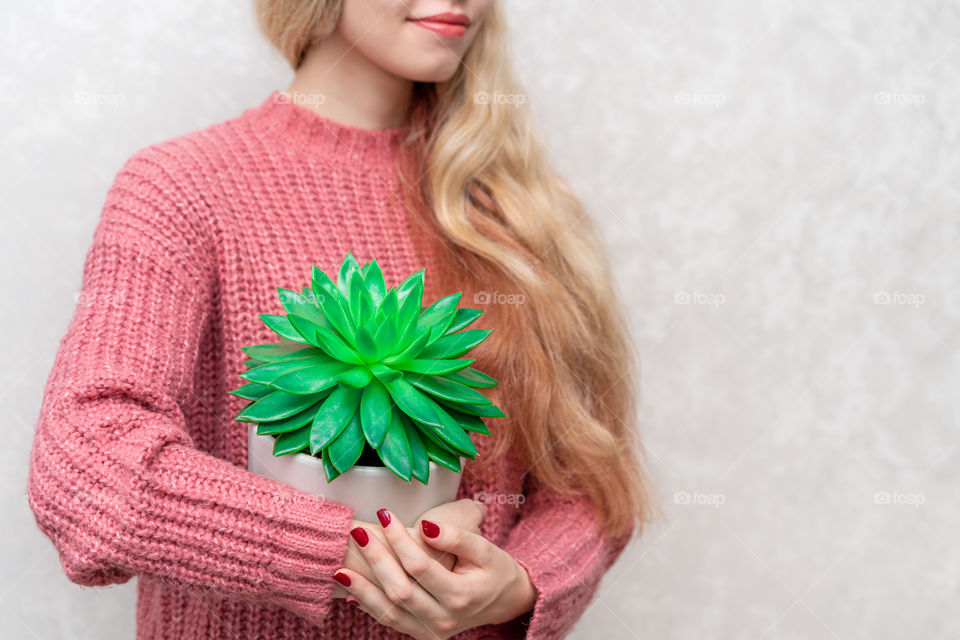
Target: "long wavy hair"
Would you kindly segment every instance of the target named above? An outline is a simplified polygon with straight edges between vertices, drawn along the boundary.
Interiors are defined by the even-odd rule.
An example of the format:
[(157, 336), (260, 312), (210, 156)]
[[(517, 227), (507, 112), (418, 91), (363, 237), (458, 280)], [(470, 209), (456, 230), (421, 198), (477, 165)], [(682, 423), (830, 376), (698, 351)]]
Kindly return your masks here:
[[(400, 153), (398, 197), (432, 246), (436, 269), (428, 279), (434, 291), (463, 290), (463, 302), (488, 305), (475, 327), (495, 329), (471, 354), (477, 367), (501, 381), (489, 394), (509, 415), (496, 421), (494, 445), (471, 463), (478, 470), (509, 449), (520, 456), (533, 482), (563, 494), (588, 496), (602, 528), (612, 534), (638, 534), (659, 509), (653, 500), (637, 423), (638, 379), (637, 349), (628, 330), (605, 246), (581, 202), (551, 166), (509, 61), (506, 24), (499, 2), (494, 1), (456, 73), (445, 83), (415, 83), (409, 118), (410, 128)], [(296, 71), (308, 49), (336, 27), (342, 0), (254, 0), (260, 28)]]

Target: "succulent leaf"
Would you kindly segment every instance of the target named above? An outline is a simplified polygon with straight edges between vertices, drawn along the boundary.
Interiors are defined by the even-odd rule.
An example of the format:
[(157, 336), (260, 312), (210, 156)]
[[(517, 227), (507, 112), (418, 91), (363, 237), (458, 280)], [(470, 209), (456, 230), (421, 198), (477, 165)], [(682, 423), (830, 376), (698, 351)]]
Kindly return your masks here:
[(368, 368), (364, 366), (355, 366), (346, 371), (339, 376), (339, 381), (346, 386), (358, 389), (361, 389), (367, 386), (374, 377)]
[(412, 469), (410, 445), (400, 416), (394, 413), (391, 418), (390, 423), (383, 441), (377, 451), (385, 466), (402, 479), (409, 481)]
[(442, 337), (446, 335), (447, 329), (453, 321), (455, 315), (453, 311), (441, 318), (435, 325), (431, 326), (429, 338), (427, 345), (428, 346), (432, 344)]
[(473, 368), (467, 368), (467, 369), (443, 376), (455, 381), (476, 388), (489, 388), (499, 385), (498, 381), (487, 375)]
[(429, 459), (444, 467), (456, 472), (461, 471), (460, 457), (455, 453), (438, 444), (434, 436), (427, 432), (420, 432), (428, 436), (422, 439), (426, 453)]
[(248, 381), (268, 385), (278, 378), (287, 373), (301, 369), (307, 369), (329, 363), (337, 362), (322, 356), (308, 356), (305, 357), (266, 363), (255, 366), (240, 374), (241, 378)]
[(322, 465), (327, 482), (331, 482), (335, 478), (342, 474), (331, 462), (329, 453), (325, 451), (322, 455)]
[(345, 339), (349, 340), (353, 338), (355, 331), (355, 326), (346, 301), (341, 296), (339, 292), (335, 290), (334, 292), (320, 296), (319, 297), (321, 308), (335, 331)]
[(359, 278), (362, 282), (361, 268), (357, 260), (352, 252), (348, 252), (342, 262), (339, 270), (337, 284), (338, 288), (345, 298), (349, 299), (353, 293), (351, 287), (354, 278)]
[(436, 401), (444, 407), (452, 408), (466, 414), (483, 417), (506, 417), (501, 409), (493, 404), (481, 405), (483, 404), (471, 404), (455, 402), (441, 398), (437, 398)]
[(301, 343), (308, 342), (301, 334), (295, 330), (287, 316), (274, 314), (261, 314), (259, 316), (266, 326), (285, 339)]
[(375, 258), (364, 267), (364, 279), (374, 306), (378, 308), (386, 293), (386, 288), (383, 274)]
[(316, 395), (291, 395), (281, 391), (273, 391), (249, 405), (239, 413), (235, 420), (243, 422), (258, 422), (281, 419), (291, 416), (312, 404), (318, 399)]
[(401, 420), (403, 424), (410, 448), (411, 456), (411, 477), (416, 479), (425, 484), (428, 482), (429, 474), (429, 461), (423, 441), (413, 423), (405, 416), (401, 416)]
[(305, 409), (290, 417), (275, 421), (266, 421), (258, 423), (257, 432), (260, 435), (278, 434), (296, 430), (311, 423), (322, 401), (320, 400)]
[(256, 400), (274, 391), (274, 389), (268, 385), (251, 382), (240, 387), (227, 392), (231, 394), (247, 400)]
[(362, 452), (364, 444), (364, 438), (360, 424), (359, 411), (356, 411), (343, 430), (330, 444), (324, 452), (324, 456), (329, 454), (331, 464), (340, 472), (346, 471), (356, 463)]
[(318, 348), (297, 344), (264, 344), (242, 347), (241, 348), (247, 355), (265, 362), (274, 362), (303, 357), (310, 355), (317, 355), (322, 353)]
[(360, 307), (358, 320), (357, 321), (358, 326), (370, 323), (376, 310), (376, 306), (368, 291), (361, 285)]
[(324, 401), (319, 409), (311, 426), (310, 441), (311, 453), (315, 455), (317, 451), (326, 448), (333, 439), (337, 437), (357, 410), (359, 403), (360, 391), (349, 387), (338, 386)]
[(420, 356), (429, 339), (429, 332), (423, 332), (417, 336), (415, 340), (408, 346), (400, 351), (383, 358), (383, 362), (392, 363), (407, 360)]
[(374, 339), (378, 346), (377, 351), (377, 360), (382, 359), (387, 353), (396, 340), (396, 331), (392, 322), (385, 322), (380, 325), (375, 334)]
[(426, 327), (442, 326), (443, 328), (440, 334), (444, 333), (453, 321), (455, 317), (456, 312), (455, 308), (462, 296), (462, 292), (458, 292), (439, 299), (435, 302), (419, 316), (418, 325)]
[(358, 354), (364, 362), (372, 362), (376, 361), (378, 346), (374, 337), (365, 326), (361, 326), (357, 331), (355, 343)]
[(484, 313), (485, 311), (467, 308), (458, 308), (453, 321), (446, 331), (446, 335), (459, 331), (472, 323)]
[(323, 351), (332, 358), (353, 364), (363, 364), (363, 360), (357, 352), (351, 347), (347, 343), (344, 339), (332, 331), (324, 329), (318, 329), (316, 332), (316, 337)]
[(383, 384), (378, 380), (373, 380), (362, 392), (360, 407), (361, 421), (364, 434), (370, 446), (375, 449), (380, 446), (390, 424), (391, 410), (391, 398)]
[(381, 381), (385, 383), (393, 380), (402, 375), (402, 373), (394, 368), (388, 366), (380, 363), (369, 365), (370, 372)]
[(396, 289), (392, 288), (386, 294), (377, 309), (377, 317), (381, 319), (381, 322), (393, 322), (398, 313), (399, 305)]
[(318, 307), (320, 300), (325, 296), (336, 296), (339, 290), (334, 282), (318, 266), (314, 265), (312, 269), (311, 283), (312, 289), (317, 297)]
[(273, 454), (277, 456), (294, 453), (299, 451), (306, 447), (309, 441), (310, 427), (304, 427), (294, 431), (285, 433), (277, 437), (274, 445)]
[(300, 293), (288, 289), (278, 288), (281, 305), (288, 314), (296, 315), (322, 326), (328, 326), (328, 322), (318, 306), (316, 305), (316, 298), (305, 294), (310, 290), (306, 289)]
[(427, 429), (426, 430), (437, 436), (452, 449), (456, 451), (462, 455), (473, 456), (477, 454), (477, 450), (468, 434), (450, 414), (446, 412), (444, 408), (436, 403), (433, 403), (435, 413), (441, 423), (441, 428)]
[(490, 432), (483, 420), (479, 417), (463, 413), (449, 407), (444, 408), (460, 425), (464, 430), (471, 431), (487, 435), (490, 435)]
[(352, 282), (351, 296), (349, 302), (354, 318), (355, 325), (359, 327), (370, 322), (376, 310), (376, 306), (363, 278), (358, 275)]
[(415, 375), (409, 377), (410, 383), (436, 397), (454, 402), (475, 405), (491, 404), (490, 400), (482, 394), (467, 386), (448, 379), (433, 375)]
[(436, 448), (441, 449), (453, 456), (458, 458), (465, 454), (442, 439), (438, 436), (435, 429), (424, 428), (411, 419), (410, 422), (417, 427), (425, 446), (428, 441), (432, 442)]
[(434, 404), (421, 392), (410, 383), (402, 377), (398, 377), (393, 380), (384, 383), (393, 400), (401, 410), (412, 418), (422, 423), (438, 427), (443, 426), (434, 409)]
[(475, 359), (457, 359), (443, 360), (421, 359), (409, 359), (411, 360), (401, 361), (396, 363), (396, 367), (406, 372), (418, 374), (443, 375), (459, 371), (467, 367), (475, 361)]
[(291, 370), (269, 382), (271, 386), (287, 393), (296, 395), (315, 394), (330, 388), (338, 383), (340, 375), (351, 368), (351, 365), (341, 362), (328, 360), (324, 362), (316, 362), (306, 367)]
[(316, 337), (316, 332), (321, 329), (328, 330), (329, 329), (303, 317), (290, 313), (287, 317), (289, 323), (299, 338), (299, 342), (306, 342), (314, 346), (322, 349), (322, 344), (319, 343)]
[(450, 358), (459, 356), (471, 349), (488, 337), (491, 331), (490, 329), (473, 329), (441, 337), (432, 344), (428, 346), (418, 355), (422, 358)]
[(366, 291), (365, 284), (361, 275), (357, 273), (350, 282), (349, 286), (350, 288), (347, 298), (349, 313), (354, 325), (358, 327), (362, 324), (362, 320), (363, 304)]
[(412, 296), (419, 306), (422, 300), (424, 272), (424, 269), (420, 269), (406, 278), (397, 289), (397, 297), (398, 305), (402, 305), (408, 296)]
[(416, 325), (421, 309), (420, 301), (415, 295), (408, 295), (401, 305), (399, 305), (395, 329), (396, 329), (396, 335), (406, 338), (410, 333), (416, 329)]

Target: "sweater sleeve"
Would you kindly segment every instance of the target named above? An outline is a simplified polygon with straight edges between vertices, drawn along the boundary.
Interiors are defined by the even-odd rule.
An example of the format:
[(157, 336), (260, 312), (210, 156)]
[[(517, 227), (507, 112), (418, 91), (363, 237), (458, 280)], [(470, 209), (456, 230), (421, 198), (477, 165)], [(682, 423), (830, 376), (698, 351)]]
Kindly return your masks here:
[[(193, 443), (182, 408), (193, 398), (193, 371), (212, 364), (198, 361), (201, 341), (213, 335), (203, 330), (211, 314), (217, 290), (214, 252), (197, 211), (202, 197), (169, 174), (164, 158), (146, 150), (134, 154), (119, 172), (109, 191), (84, 262), (81, 291), (45, 386), (30, 456), (27, 498), (38, 525), (58, 551), (65, 574), (73, 582), (87, 586), (123, 583), (137, 576), (196, 592), (215, 592), (223, 597), (282, 606), (317, 624), (331, 608), (332, 574), (344, 561), (353, 509), (348, 505), (315, 497), (199, 450)], [(246, 425), (224, 421), (221, 428), (246, 430)]]
[(592, 506), (586, 497), (564, 495), (535, 485), (527, 489), (521, 515), (503, 547), (527, 572), (537, 592), (534, 608), (513, 622), (526, 630), (525, 637), (529, 640), (550, 640), (565, 637), (584, 612), (592, 599), (603, 575), (619, 556), (629, 541), (632, 531), (613, 539), (599, 530)]

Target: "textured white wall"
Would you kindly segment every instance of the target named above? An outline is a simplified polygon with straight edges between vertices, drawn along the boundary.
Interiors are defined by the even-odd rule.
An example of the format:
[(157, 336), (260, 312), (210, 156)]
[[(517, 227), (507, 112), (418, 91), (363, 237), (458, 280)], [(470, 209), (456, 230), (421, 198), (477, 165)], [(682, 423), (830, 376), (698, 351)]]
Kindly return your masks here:
[[(510, 4), (516, 59), (555, 161), (604, 226), (642, 355), (644, 430), (669, 520), (652, 528), (611, 570), (575, 638), (953, 638), (960, 635), (960, 512), (957, 508), (960, 364), (960, 116), (960, 10), (956, 2), (845, 0), (596, 1)], [(133, 585), (85, 590), (65, 580), (50, 543), (36, 530), (24, 496), (28, 453), (44, 381), (74, 305), (83, 259), (109, 183), (124, 159), (141, 146), (231, 117), (287, 83), (290, 72), (255, 32), (247, 2), (20, 2), (0, 8), (1, 225), (4, 361), (0, 405), (8, 445), (0, 448), (2, 559), (0, 629), (10, 638), (130, 638), (134, 627)]]

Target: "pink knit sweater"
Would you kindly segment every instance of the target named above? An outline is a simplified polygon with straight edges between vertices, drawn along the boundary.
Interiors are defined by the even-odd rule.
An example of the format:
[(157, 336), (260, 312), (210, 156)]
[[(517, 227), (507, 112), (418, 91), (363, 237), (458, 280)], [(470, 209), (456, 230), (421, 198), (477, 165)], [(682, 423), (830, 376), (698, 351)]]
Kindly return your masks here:
[[(109, 585), (138, 578), (137, 635), (138, 639), (231, 638), (398, 638), (402, 635), (330, 595), (337, 584), (330, 578), (345, 558), (353, 509), (247, 471), (247, 425), (232, 419), (247, 402), (226, 392), (242, 383), (242, 346), (277, 341), (257, 314), (282, 313), (276, 287), (298, 290), (307, 283), (313, 263), (332, 275), (348, 250), (362, 262), (377, 258), (389, 287), (420, 267), (426, 267), (425, 303), (448, 293), (430, 290), (431, 257), (390, 192), (402, 129), (366, 130), (329, 120), (274, 93), (233, 119), (139, 150), (123, 165), (110, 189), (83, 266), (82, 292), (45, 387), (31, 455), (27, 497), (40, 529), (53, 541), (68, 579), (80, 585)], [(619, 555), (628, 538), (611, 540), (599, 532), (588, 503), (533, 487), (514, 456), (502, 457), (490, 474), (473, 473), (468, 461), (457, 497), (525, 495), (525, 500), (491, 500), (481, 534), (510, 553), (528, 572), (538, 593), (534, 610), (506, 624), (477, 627), (459, 638), (562, 638), (586, 608), (603, 573)], [(490, 438), (474, 438), (481, 456)]]

